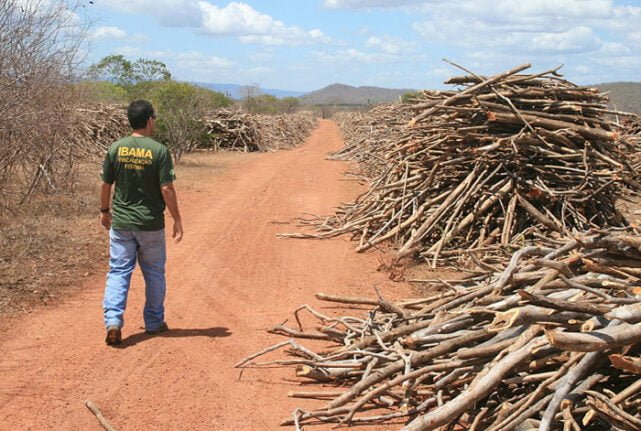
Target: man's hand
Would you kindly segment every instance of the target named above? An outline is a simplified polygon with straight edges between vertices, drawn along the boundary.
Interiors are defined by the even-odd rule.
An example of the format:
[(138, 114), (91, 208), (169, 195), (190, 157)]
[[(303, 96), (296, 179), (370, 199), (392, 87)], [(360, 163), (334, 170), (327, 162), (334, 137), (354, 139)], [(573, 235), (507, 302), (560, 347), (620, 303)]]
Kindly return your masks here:
[(176, 244), (182, 240), (183, 234), (183, 230), (181, 218), (178, 208), (177, 198), (175, 190), (172, 183), (167, 183), (161, 186), (161, 191), (163, 198), (170, 213), (174, 221), (173, 231), (172, 238), (174, 238)]
[(175, 240), (176, 245), (177, 244), (182, 240), (183, 234), (183, 229), (181, 221), (174, 221), (172, 238), (176, 239)]
[[(112, 222), (112, 216), (110, 211), (108, 211), (110, 205), (112, 185), (107, 183), (103, 183), (101, 187), (100, 204), (101, 214), (100, 219), (100, 223), (105, 229), (109, 230), (111, 226)], [(104, 208), (106, 211), (102, 211)]]
[(100, 218), (100, 223), (106, 230), (110, 229), (112, 222), (112, 216), (110, 212), (102, 212)]

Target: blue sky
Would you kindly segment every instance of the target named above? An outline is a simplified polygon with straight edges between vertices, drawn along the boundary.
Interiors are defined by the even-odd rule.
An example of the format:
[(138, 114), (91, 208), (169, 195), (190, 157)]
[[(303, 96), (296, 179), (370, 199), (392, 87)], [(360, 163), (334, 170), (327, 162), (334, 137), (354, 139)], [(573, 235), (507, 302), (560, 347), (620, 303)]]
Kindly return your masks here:
[(268, 0), (238, 1), (188, 0), (94, 0), (85, 4), (92, 23), (89, 63), (111, 54), (122, 54), (131, 59), (142, 57), (160, 60), (166, 63), (176, 79), (220, 83), (257, 84), (265, 88), (310, 91), (337, 82), (358, 86), (371, 85), (398, 88), (443, 88), (442, 81), (460, 72), (442, 61), (444, 57), (482, 74), (497, 73), (529, 61), (536, 72), (564, 64), (562, 71), (566, 77), (580, 84), (620, 81), (641, 81), (641, 0)]

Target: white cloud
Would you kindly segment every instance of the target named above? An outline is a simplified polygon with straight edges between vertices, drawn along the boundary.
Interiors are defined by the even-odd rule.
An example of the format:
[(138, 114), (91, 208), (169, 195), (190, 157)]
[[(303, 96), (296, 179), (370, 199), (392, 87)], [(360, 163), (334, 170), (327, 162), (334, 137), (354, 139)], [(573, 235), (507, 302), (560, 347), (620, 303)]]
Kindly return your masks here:
[(234, 62), (228, 59), (216, 56), (209, 56), (196, 51), (188, 51), (190, 52), (178, 53), (169, 53), (169, 58), (180, 62), (182, 67), (198, 69), (224, 68), (228, 68), (234, 65)]
[(314, 52), (315, 57), (320, 61), (324, 63), (363, 63), (370, 64), (391, 63), (398, 60), (397, 56), (384, 53), (370, 53), (351, 48), (346, 49), (341, 49), (334, 52), (320, 51)]
[(104, 4), (114, 9), (129, 13), (150, 16), (157, 20), (161, 25), (169, 27), (199, 27), (202, 22), (202, 12), (198, 1), (192, 0), (99, 0)]
[(430, 0), (324, 0), (323, 4), (325, 8), (334, 9), (360, 9), (383, 8), (396, 8), (401, 6), (419, 4), (430, 3)]
[(273, 53), (272, 48), (268, 48), (267, 50), (264, 50), (252, 53), (249, 58), (252, 62), (257, 63), (262, 63), (271, 61), (273, 58)]
[(243, 43), (255, 43), (269, 45), (298, 45), (314, 43), (328, 43), (329, 39), (322, 31), (315, 29), (307, 31), (295, 26), (287, 26), (281, 21), (275, 19), (268, 15), (258, 12), (248, 4), (233, 2), (224, 7), (218, 7), (202, 0), (200, 4), (204, 17), (202, 31), (214, 35), (238, 36)]
[(448, 4), (442, 4), (425, 20), (413, 23), (412, 28), (428, 42), (458, 46), (468, 50), (487, 51), (494, 50), (499, 54), (514, 53), (529, 53), (534, 56), (546, 54), (576, 54), (596, 52), (607, 42), (597, 30), (603, 28), (617, 10), (610, 0), (530, 0), (526, 2), (517, 2), (505, 0), (481, 0), (471, 1), (465, 0), (455, 7)]
[(393, 55), (397, 55), (414, 51), (416, 44), (415, 42), (407, 41), (400, 38), (391, 36), (387, 34), (381, 37), (371, 36), (365, 41), (365, 46), (369, 48), (377, 49), (387, 54)]
[(613, 0), (531, 0), (525, 1), (503, 0), (463, 0), (456, 9), (475, 16), (481, 17), (490, 22), (536, 22), (541, 23), (545, 20), (557, 22), (567, 18), (576, 18), (583, 19), (608, 17), (612, 12)]
[(204, 80), (222, 72), (226, 73), (235, 66), (235, 62), (229, 59), (211, 55), (204, 54), (197, 51), (177, 52), (169, 50), (163, 51), (151, 51), (145, 50), (137, 46), (123, 46), (114, 51), (115, 54), (121, 54), (128, 57), (137, 57), (152, 58), (161, 61), (167, 65), (172, 74), (180, 78), (187, 76), (194, 80)]
[(101, 26), (93, 30), (89, 35), (90, 39), (94, 40), (101, 39), (114, 39), (119, 40), (123, 39), (127, 37), (127, 33), (123, 30), (117, 27), (113, 26)]
[(262, 35), (269, 34), (274, 26), (284, 27), (283, 23), (275, 20), (268, 15), (260, 13), (247, 4), (233, 2), (224, 7), (219, 7), (204, 1), (199, 2), (203, 14), (204, 19), (203, 24), (204, 30), (211, 34), (222, 35)]
[(513, 19), (520, 16), (529, 17), (535, 15), (542, 15), (552, 17), (558, 17), (575, 16), (585, 18), (589, 16), (603, 17), (609, 14), (613, 6), (613, 0), (485, 0), (460, 0), (456, 1), (446, 0), (324, 0), (323, 6), (330, 9), (395, 9), (411, 7), (420, 9), (426, 12), (431, 12), (442, 7), (463, 11), (468, 13), (473, 12), (476, 16), (481, 15), (494, 20)]
[(594, 51), (598, 49), (602, 46), (602, 42), (594, 33), (591, 28), (583, 26), (579, 26), (563, 32), (555, 33), (540, 33), (532, 35), (531, 40), (532, 46), (529, 48), (534, 52), (540, 51), (545, 52), (561, 52), (570, 53), (577, 52), (577, 53)]
[(273, 72), (275, 68), (264, 66), (256, 66), (258, 67), (251, 68), (246, 70), (247, 75), (252, 76), (258, 76), (262, 75), (266, 73)]
[(193, 28), (199, 33), (217, 36), (228, 36), (237, 37), (241, 42), (269, 45), (288, 45), (325, 44), (330, 42), (330, 38), (318, 29), (305, 30), (297, 26), (287, 25), (283, 22), (256, 10), (247, 3), (237, 2), (232, 2), (224, 6), (219, 6), (203, 0), (104, 0), (110, 7), (130, 13), (150, 15), (162, 25), (172, 27), (188, 27)]

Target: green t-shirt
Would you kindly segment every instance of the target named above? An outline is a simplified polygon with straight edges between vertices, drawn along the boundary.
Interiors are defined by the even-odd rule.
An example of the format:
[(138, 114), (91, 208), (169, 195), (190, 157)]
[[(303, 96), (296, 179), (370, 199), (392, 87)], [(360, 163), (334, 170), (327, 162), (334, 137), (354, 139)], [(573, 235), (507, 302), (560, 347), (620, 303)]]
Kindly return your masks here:
[(164, 214), (165, 204), (161, 191), (161, 186), (174, 181), (175, 177), (171, 155), (165, 146), (148, 137), (139, 137), (129, 136), (114, 143), (108, 150), (103, 164), (102, 179), (107, 184), (115, 184), (115, 191), (112, 206), (113, 215), (112, 222), (112, 228), (117, 230), (150, 231), (164, 229)]

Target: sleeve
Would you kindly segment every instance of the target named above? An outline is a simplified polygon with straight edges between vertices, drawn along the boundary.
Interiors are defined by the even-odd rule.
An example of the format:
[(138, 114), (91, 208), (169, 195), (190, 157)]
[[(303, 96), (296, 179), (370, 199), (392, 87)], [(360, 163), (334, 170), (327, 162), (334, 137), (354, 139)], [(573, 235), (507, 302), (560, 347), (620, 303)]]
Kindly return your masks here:
[(113, 184), (115, 181), (114, 165), (111, 156), (111, 151), (107, 151), (103, 163), (101, 175), (103, 182), (109, 184)]
[(159, 182), (160, 186), (168, 183), (172, 183), (176, 178), (174, 170), (173, 163), (170, 152), (166, 148), (159, 154)]

